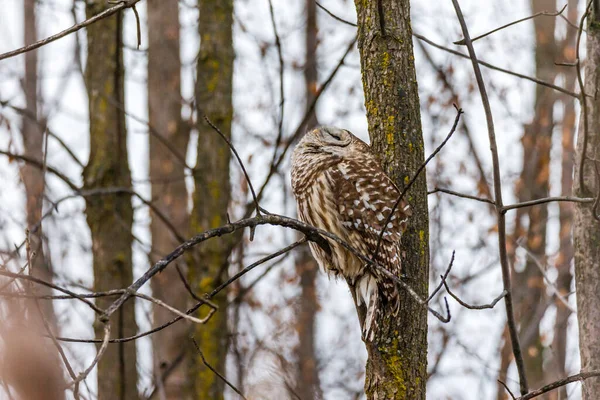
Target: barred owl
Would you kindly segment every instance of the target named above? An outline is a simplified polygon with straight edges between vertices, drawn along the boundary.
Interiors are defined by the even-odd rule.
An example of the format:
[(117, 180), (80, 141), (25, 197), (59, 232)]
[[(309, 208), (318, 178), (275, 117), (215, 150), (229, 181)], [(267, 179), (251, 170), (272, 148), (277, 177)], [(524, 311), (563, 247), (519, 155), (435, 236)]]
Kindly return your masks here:
[[(335, 234), (365, 256), (371, 258), (375, 252), (381, 230), (400, 194), (398, 189), (382, 169), (370, 147), (348, 131), (333, 127), (320, 127), (307, 133), (297, 145), (292, 156), (292, 188), (297, 202), (299, 219), (309, 224)], [(342, 275), (354, 291), (354, 298), (358, 306), (365, 305), (366, 313), (362, 328), (363, 340), (373, 341), (381, 311), (382, 302), (391, 303), (389, 308), (397, 312), (399, 305), (397, 288), (394, 282), (331, 239), (326, 239), (330, 247), (329, 254), (313, 242), (309, 243), (312, 254), (322, 269), (331, 275)], [(400, 238), (405, 229), (410, 212), (408, 205), (401, 202), (385, 229), (375, 261), (397, 277), (401, 274)]]

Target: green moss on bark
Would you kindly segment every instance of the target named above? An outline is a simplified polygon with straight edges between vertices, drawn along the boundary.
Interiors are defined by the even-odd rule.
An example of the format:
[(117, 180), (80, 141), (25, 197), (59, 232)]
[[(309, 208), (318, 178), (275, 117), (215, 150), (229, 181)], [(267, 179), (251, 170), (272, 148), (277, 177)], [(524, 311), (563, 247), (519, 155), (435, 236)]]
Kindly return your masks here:
[[(211, 127), (207, 125), (203, 118), (205, 114), (225, 135), (230, 136), (233, 112), (232, 101), (232, 83), (234, 54), (232, 38), (233, 4), (232, 0), (199, 0), (200, 12), (199, 31), (201, 39), (200, 52), (198, 59), (196, 97), (198, 117), (198, 161), (194, 172), (195, 190), (193, 198), (194, 208), (191, 221), (192, 232), (202, 231), (222, 225), (227, 219), (227, 210), (230, 199), (229, 167), (230, 153), (228, 146)], [(189, 274), (190, 281), (197, 293), (207, 293), (218, 285), (226, 275), (230, 248), (226, 238), (206, 244), (199, 249), (190, 265)], [(227, 349), (227, 295), (225, 291), (213, 298), (219, 309), (208, 323), (194, 328), (194, 334), (207, 362), (224, 374)], [(192, 357), (190, 378), (194, 399), (223, 399), (224, 386), (222, 381), (202, 363), (198, 354)]]
[[(409, 0), (382, 0), (378, 1), (356, 0), (361, 67), (366, 109), (372, 146), (377, 154), (382, 154), (381, 161), (387, 172), (401, 188), (408, 183), (424, 160), (424, 148), (420, 117), (420, 107), (413, 55)], [(368, 399), (425, 399), (427, 372), (427, 311), (405, 291), (401, 290), (401, 308), (398, 316), (394, 318), (391, 310), (384, 312), (381, 331), (375, 344), (367, 344), (369, 359), (367, 365), (365, 389)], [(422, 173), (406, 197), (413, 211), (408, 228), (402, 239), (404, 273), (410, 277), (409, 283), (421, 297), (427, 297), (428, 279), (429, 237), (426, 180)]]
[[(116, 106), (124, 103), (124, 79), (122, 48), (122, 15), (120, 14), (101, 20), (87, 28), (88, 45), (89, 49), (85, 76), (89, 102), (90, 136), (90, 154), (88, 163), (83, 172), (84, 188), (88, 190), (115, 187), (128, 189), (132, 187), (127, 154), (127, 136), (124, 113)], [(133, 211), (130, 195), (122, 193), (109, 193), (86, 197), (86, 215), (91, 234), (94, 272), (94, 291), (100, 292), (128, 286), (132, 281), (132, 235)], [(98, 364), (98, 399), (137, 399), (137, 374), (135, 342), (129, 342), (109, 346)], [(111, 319), (113, 336), (125, 337), (137, 334), (133, 301), (127, 301)], [(105, 2), (96, 0), (87, 2), (86, 9), (88, 17), (98, 14), (108, 6)], [(106, 308), (113, 300), (109, 298), (96, 299), (96, 304), (101, 308)], [(95, 324), (96, 336), (102, 338), (103, 330), (101, 324)]]

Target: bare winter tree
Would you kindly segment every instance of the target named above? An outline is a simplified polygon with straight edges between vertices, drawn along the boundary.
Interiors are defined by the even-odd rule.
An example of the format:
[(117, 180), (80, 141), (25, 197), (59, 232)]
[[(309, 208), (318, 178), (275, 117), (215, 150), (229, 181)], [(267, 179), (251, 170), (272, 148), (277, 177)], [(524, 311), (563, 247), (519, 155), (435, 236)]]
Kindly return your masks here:
[[(153, 213), (150, 227), (152, 239), (152, 255), (150, 259), (154, 262), (163, 257), (186, 236), (189, 228), (188, 195), (185, 184), (186, 156), (190, 133), (190, 127), (182, 118), (179, 5), (175, 2), (150, 0), (147, 4), (148, 16), (148, 101), (150, 155), (150, 175), (154, 204), (166, 220)], [(177, 324), (166, 330), (159, 331), (152, 339), (154, 351), (154, 377), (160, 381), (164, 376), (163, 395), (168, 399), (185, 399), (188, 361), (184, 360), (186, 353), (181, 344), (186, 342), (189, 328), (186, 324)], [(167, 302), (178, 309), (186, 309), (188, 296), (176, 268), (170, 268), (151, 282), (154, 297)], [(153, 320), (154, 326), (158, 327), (172, 319), (172, 313), (161, 307), (155, 306)], [(178, 263), (178, 268), (185, 274), (185, 263)]]
[[(371, 142), (376, 154), (380, 154), (382, 165), (400, 188), (404, 187), (424, 162), (424, 149), (420, 117), (420, 107), (413, 53), (409, 1), (382, 1), (376, 2), (355, 2), (358, 16), (358, 43), (361, 55), (361, 67)], [(427, 373), (427, 312), (408, 292), (400, 291), (400, 313), (393, 319), (391, 310), (384, 310), (386, 316), (382, 330), (388, 338), (377, 345), (367, 344), (369, 358), (366, 369), (365, 391), (368, 399), (424, 399)], [(427, 191), (425, 175), (420, 175), (407, 197), (413, 212), (402, 240), (402, 248), (404, 253), (403, 268), (417, 294), (425, 298), (428, 292), (428, 265), (429, 261)]]
[[(124, 47), (144, 61), (147, 53), (123, 43), (123, 14), (126, 10), (140, 40), (144, 18), (134, 0), (108, 4), (93, 1), (86, 3), (86, 20), (36, 43), (34, 2), (25, 0), (25, 47), (0, 54), (1, 61), (24, 53), (24, 108), (13, 105), (13, 99), (0, 98), (0, 131), (12, 133), (10, 118), (22, 118), (23, 152), (0, 135), (0, 154), (19, 167), (27, 198), (23, 222), (32, 232), (25, 241), (0, 249), (0, 390), (9, 397), (62, 399), (67, 389), (74, 398), (139, 399), (138, 386), (151, 380), (151, 390), (143, 390), (143, 398), (204, 399), (247, 398), (330, 398), (340, 393), (358, 399), (426, 399), (427, 378), (440, 375), (444, 362), (477, 372), (481, 364), (487, 372), (477, 375), (490, 394), (496, 389), (495, 374), (501, 376), (496, 397), (517, 400), (575, 397), (565, 385), (583, 380), (583, 400), (594, 399), (599, 391), (598, 290), (600, 161), (596, 71), (600, 58), (597, 3), (590, 0), (577, 25), (577, 0), (569, 0), (564, 41), (560, 42), (559, 18), (565, 19), (554, 0), (531, 0), (532, 15), (472, 39), (458, 0), (450, 0), (464, 38), (456, 43), (464, 52), (448, 48), (412, 32), (409, 0), (356, 1), (357, 25), (333, 13), (320, 3), (306, 1), (306, 58), (298, 63), (284, 45), (297, 29), (272, 2), (266, 2), (273, 36), (254, 32), (247, 49), (255, 45), (262, 68), (275, 59), (273, 91), (276, 138), (239, 124), (250, 135), (231, 141), (232, 126), (246, 116), (234, 113), (234, 31), (249, 33), (241, 6), (234, 16), (233, 1), (199, 0), (200, 53), (192, 61), (198, 70), (190, 123), (182, 120), (181, 36), (190, 30), (178, 20), (193, 4), (148, 1), (148, 90), (151, 199), (147, 199), (135, 190), (140, 180), (131, 178), (126, 124)], [(290, 151), (308, 128), (317, 124), (315, 106), (340, 69), (359, 71), (359, 65), (345, 59), (353, 50), (354, 40), (335, 65), (324, 59), (316, 62), (318, 35), (316, 6), (338, 23), (357, 27), (366, 114), (372, 146), (385, 169), (413, 210), (402, 240), (403, 275), (385, 274), (402, 296), (397, 317), (385, 302), (376, 341), (365, 340), (368, 360), (363, 370), (348, 368), (348, 359), (359, 359), (357, 344), (339, 339), (344, 348), (318, 351), (319, 331), (315, 321), (319, 307), (338, 307), (319, 303), (316, 294), (317, 270), (305, 242), (326, 252), (332, 242), (380, 273), (386, 269), (334, 234), (262, 208), (273, 188), (272, 177), (283, 176)], [(441, 229), (446, 203), (436, 201), (430, 222), (425, 173), (428, 162), (437, 155), (458, 127), (461, 109), (448, 136), (425, 161), (421, 117), (426, 118), (437, 98), (419, 100), (412, 37), (418, 37), (426, 59), (452, 97), (442, 105), (442, 113), (457, 99), (475, 98), (483, 104), (491, 164), (489, 171), (467, 126), (461, 128), (476, 165), (472, 175), (478, 196), (436, 187), (437, 200), (449, 196), (481, 205), (493, 226), (477, 245), (486, 252), (494, 241), (491, 267), (451, 280), (452, 261), (441, 277), (429, 276), (429, 222)], [(82, 187), (63, 165), (48, 163), (44, 119), (40, 115), (40, 84), (35, 49), (58, 40), (86, 27), (88, 44), (85, 84), (89, 101), (89, 160), (83, 171)], [(483, 66), (536, 83), (533, 119), (523, 133), (524, 163), (513, 204), (503, 202), (504, 159), (496, 141), (494, 76), (482, 75)], [(427, 370), (427, 312), (448, 323), (428, 302), (441, 292), (449, 294), (467, 316), (502, 304), (506, 325), (502, 355), (494, 354), (489, 363), (476, 353), (473, 361), (457, 359), (454, 345), (469, 351), (456, 332), (463, 327), (454, 320), (431, 336), (436, 342), (431, 371)], [(66, 275), (51, 276), (42, 233), (53, 232), (44, 221), (63, 223), (78, 211), (63, 212), (63, 201), (85, 198), (85, 216), (91, 233), (94, 283), (92, 289)], [(535, 78), (480, 60), (473, 42), (527, 20), (535, 29)], [(95, 337), (82, 337), (66, 328), (72, 325), (53, 323), (52, 313), (58, 301), (77, 302), (93, 313)], [(453, 287), (477, 279), (486, 280), (489, 269), (502, 276), (502, 292), (488, 304), (472, 305), (458, 297)], [(133, 199), (151, 214), (149, 261), (133, 279), (133, 240), (145, 247), (145, 239), (134, 235)], [(303, 76), (306, 95), (299, 96), (306, 111), (289, 135), (285, 135), (293, 118), (283, 118), (286, 82), (283, 71)], [(575, 345), (566, 325), (573, 312), (570, 265), (574, 253), (582, 371), (568, 377), (568, 344)], [(274, 152), (264, 163), (264, 184), (256, 191), (244, 160), (236, 141), (243, 145), (255, 140)], [(466, 89), (454, 83), (456, 65), (442, 66), (429, 46), (470, 61)], [(152, 303), (150, 330), (138, 333), (134, 301)], [(253, 385), (246, 383), (264, 353), (278, 369)], [(558, 210), (560, 250), (555, 260), (549, 254), (551, 210)], [(246, 186), (240, 203), (232, 194), (230, 166), (239, 166)], [(297, 241), (275, 250), (272, 232), (293, 228)], [(198, 134), (196, 167), (186, 165), (187, 146), (192, 133)], [(577, 100), (582, 106), (575, 163), (571, 158)], [(551, 197), (551, 171), (560, 165), (562, 196)], [(551, 348), (544, 338), (550, 331), (539, 322), (556, 308)], [(523, 270), (513, 267), (515, 242), (528, 253)], [(273, 268), (289, 268), (274, 284), (261, 281)], [(191, 175), (195, 185), (190, 215), (184, 175)], [(136, 354), (153, 343), (152, 378), (147, 377), (149, 359)], [(563, 159), (555, 160), (550, 140), (561, 136)], [(329, 356), (336, 374), (319, 374), (319, 362)], [(78, 345), (95, 343), (96, 353), (79, 358)], [(579, 46), (587, 34), (588, 58), (584, 74)], [(60, 155), (75, 153), (50, 131)], [(360, 324), (342, 315), (344, 329), (361, 329)], [(268, 108), (264, 90), (251, 111)], [(262, 300), (275, 294), (286, 300), (266, 307)], [(319, 85), (317, 64), (332, 68)], [(269, 266), (253, 280), (242, 279), (264, 264)], [(515, 212), (515, 235), (510, 238), (505, 231)], [(364, 394), (347, 380), (360, 380), (365, 373)], [(298, 247), (296, 262), (286, 263), (284, 255)], [(87, 379), (98, 368), (98, 392)], [(573, 225), (574, 250), (570, 245), (571, 211), (576, 216)], [(460, 388), (465, 398), (473, 395), (474, 388)], [(546, 265), (558, 275), (553, 281), (544, 270)], [(30, 315), (47, 316), (28, 326)], [(441, 234), (432, 241), (440, 248), (445, 238)], [(469, 212), (453, 205), (453, 216)], [(251, 254), (248, 238), (259, 244)], [(553, 127), (556, 121), (563, 128), (560, 136)], [(501, 358), (501, 371), (490, 369)], [(359, 320), (364, 319), (364, 308), (358, 305)], [(435, 289), (428, 291), (429, 280), (435, 279)], [(0, 214), (0, 226), (11, 223)], [(482, 231), (479, 220), (468, 223)]]
[[(233, 16), (233, 0), (200, 0), (199, 5), (200, 16), (199, 31), (201, 44), (197, 65), (196, 108), (198, 119), (196, 127), (198, 133), (197, 162), (194, 172), (195, 190), (193, 200), (194, 208), (191, 220), (191, 232), (199, 232), (220, 226), (228, 221), (228, 207), (231, 195), (229, 176), (230, 149), (227, 144), (206, 122), (204, 115), (230, 139), (233, 115), (232, 94), (233, 62), (234, 58), (232, 32)], [(201, 353), (194, 355), (188, 380), (193, 385), (192, 397), (199, 398), (223, 399), (224, 382), (203, 363), (203, 358), (221, 373), (225, 372), (226, 358), (229, 340), (227, 325), (227, 292), (221, 292), (213, 300), (220, 310), (206, 325), (196, 328), (194, 333)], [(231, 244), (227, 239), (199, 248), (195, 258), (197, 262), (191, 261), (188, 275), (193, 289), (201, 293), (207, 293), (225, 280), (227, 275)]]
[[(132, 235), (133, 211), (130, 194), (125, 191), (132, 187), (128, 158), (124, 105), (124, 77), (122, 31), (122, 16), (120, 12), (113, 18), (103, 19), (87, 28), (88, 47), (95, 50), (88, 53), (86, 72), (86, 86), (89, 99), (90, 136), (90, 154), (88, 163), (83, 172), (84, 188), (88, 190), (97, 189), (124, 188), (125, 192), (86, 197), (86, 215), (92, 238), (94, 277), (94, 290), (100, 292), (130, 285), (133, 279), (132, 262)], [(137, 399), (137, 370), (135, 341), (109, 346), (98, 364), (98, 399)], [(133, 336), (138, 332), (135, 317), (134, 302), (132, 298), (114, 314), (115, 337)], [(94, 16), (106, 9), (106, 4), (100, 0), (89, 2), (86, 7), (88, 17)], [(106, 308), (112, 299), (101, 298), (97, 300), (98, 307)], [(97, 323), (96, 330), (98, 336), (102, 336), (104, 328)]]

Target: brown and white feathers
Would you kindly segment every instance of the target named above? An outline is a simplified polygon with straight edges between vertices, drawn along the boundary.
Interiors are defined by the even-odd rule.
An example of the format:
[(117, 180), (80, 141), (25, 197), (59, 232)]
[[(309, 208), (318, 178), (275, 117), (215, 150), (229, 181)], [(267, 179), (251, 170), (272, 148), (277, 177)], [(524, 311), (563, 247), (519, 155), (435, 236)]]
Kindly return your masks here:
[[(363, 255), (371, 259), (376, 252), (375, 262), (399, 278), (402, 271), (401, 264), (400, 241), (410, 215), (409, 207), (404, 203), (400, 204), (385, 229), (379, 249), (376, 254), (377, 243), (384, 224), (400, 194), (398, 189), (384, 172), (368, 145), (346, 130), (324, 126), (308, 132), (297, 145), (292, 156), (292, 188), (297, 201), (299, 218), (306, 223), (333, 233), (349, 244)], [(358, 306), (364, 304), (367, 311), (363, 329), (363, 339), (371, 341), (375, 332), (382, 301), (393, 304), (391, 309), (398, 311), (398, 294), (395, 283), (376, 269), (368, 265), (335, 241), (327, 239), (331, 249), (330, 255), (313, 243), (309, 244), (313, 255), (322, 269), (330, 274), (343, 276), (355, 291), (355, 297)]]

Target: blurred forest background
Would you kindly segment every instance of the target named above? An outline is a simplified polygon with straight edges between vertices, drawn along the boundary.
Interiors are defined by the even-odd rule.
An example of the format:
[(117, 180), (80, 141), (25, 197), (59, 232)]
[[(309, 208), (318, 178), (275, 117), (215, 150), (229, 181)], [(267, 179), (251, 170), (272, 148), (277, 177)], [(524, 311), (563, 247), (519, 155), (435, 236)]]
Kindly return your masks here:
[[(195, 234), (255, 214), (250, 188), (227, 144), (204, 117), (232, 141), (247, 169), (261, 206), (273, 213), (295, 217), (289, 177), (289, 149), (302, 131), (320, 124), (340, 126), (369, 141), (359, 53), (356, 44), (356, 7), (350, 0), (143, 0), (40, 48), (0, 61), (0, 348), (0, 398), (35, 398), (41, 386), (47, 396), (92, 366), (83, 380), (55, 398), (114, 399), (236, 399), (240, 396), (206, 365), (213, 367), (249, 399), (363, 399), (366, 357), (348, 286), (319, 272), (306, 244), (260, 265), (209, 299), (218, 309), (205, 325), (183, 320), (149, 335), (145, 333), (178, 317), (158, 299), (183, 313), (245, 267), (300, 239), (298, 232), (268, 225), (257, 226), (254, 237), (241, 230), (192, 249), (146, 284), (114, 314), (110, 338), (131, 338), (104, 345), (104, 355), (93, 365), (105, 331), (93, 307), (105, 309), (151, 266)], [(575, 142), (580, 109), (576, 68), (578, 28), (587, 5), (579, 0), (463, 1), (462, 5), (472, 37), (524, 17), (546, 12), (476, 41), (496, 125), (505, 204), (572, 194)], [(465, 111), (454, 137), (427, 167), (430, 238), (430, 287), (435, 288), (453, 252), (457, 252), (448, 283), (456, 295), (470, 304), (489, 304), (503, 289), (498, 248), (498, 226), (493, 205), (451, 195), (456, 192), (493, 200), (492, 168), (484, 114), (465, 46), (452, 44), (463, 36), (450, 0), (411, 1), (413, 42), (426, 156), (445, 138), (456, 115), (453, 103)], [(507, 211), (507, 248), (513, 280), (513, 299), (528, 382), (532, 389), (581, 371), (571, 231), (573, 203), (559, 202)], [(503, 305), (483, 310), (467, 310), (445, 293), (432, 299), (432, 307), (440, 310), (447, 295), (453, 320), (446, 324), (428, 316), (427, 399), (510, 399), (503, 383), (516, 394), (519, 386)], [(0, 54), (40, 40), (120, 4), (94, 0), (4, 0), (0, 17)], [(547, 395), (547, 399), (581, 399), (581, 383), (573, 383)], [(583, 31), (580, 58), (584, 64), (586, 35)], [(209, 307), (192, 316), (204, 319)], [(34, 281), (53, 282), (55, 288)]]

